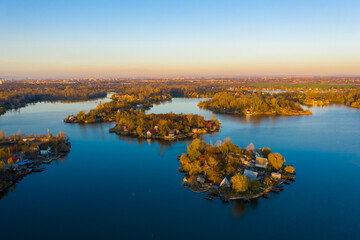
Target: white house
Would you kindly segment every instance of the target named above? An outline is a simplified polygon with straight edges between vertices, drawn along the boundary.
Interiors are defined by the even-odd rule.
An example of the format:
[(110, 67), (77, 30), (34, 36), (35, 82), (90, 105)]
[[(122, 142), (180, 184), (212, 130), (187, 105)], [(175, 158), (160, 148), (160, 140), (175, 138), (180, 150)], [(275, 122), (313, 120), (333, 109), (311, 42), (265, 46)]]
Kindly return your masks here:
[(220, 187), (230, 188), (230, 182), (227, 178), (226, 176), (221, 182), (220, 185)]
[(258, 175), (258, 173), (247, 169), (246, 168), (243, 175), (246, 176), (249, 181), (252, 180), (257, 179)]
[(256, 157), (255, 163), (255, 167), (257, 167), (266, 169), (268, 165), (268, 159), (266, 158), (260, 157)]
[(40, 154), (42, 155), (46, 155), (50, 153), (51, 148), (48, 146), (41, 146), (40, 149)]
[(281, 179), (281, 174), (280, 173), (272, 172), (271, 175), (272, 178), (277, 179)]

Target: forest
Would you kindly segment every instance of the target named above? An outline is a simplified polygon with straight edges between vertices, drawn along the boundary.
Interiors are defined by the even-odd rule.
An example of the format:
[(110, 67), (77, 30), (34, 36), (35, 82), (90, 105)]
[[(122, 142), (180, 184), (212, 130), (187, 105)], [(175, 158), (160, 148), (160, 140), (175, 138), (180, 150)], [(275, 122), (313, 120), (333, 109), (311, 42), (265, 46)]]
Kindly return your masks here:
[(304, 110), (301, 106), (299, 102), (292, 99), (284, 95), (267, 93), (257, 92), (249, 92), (245, 92), (231, 93), (223, 92), (215, 94), (213, 98), (208, 100), (202, 101), (198, 104), (199, 107), (211, 110), (215, 112), (237, 114), (244, 115), (248, 114), (255, 115), (308, 115), (313, 114), (308, 110)]

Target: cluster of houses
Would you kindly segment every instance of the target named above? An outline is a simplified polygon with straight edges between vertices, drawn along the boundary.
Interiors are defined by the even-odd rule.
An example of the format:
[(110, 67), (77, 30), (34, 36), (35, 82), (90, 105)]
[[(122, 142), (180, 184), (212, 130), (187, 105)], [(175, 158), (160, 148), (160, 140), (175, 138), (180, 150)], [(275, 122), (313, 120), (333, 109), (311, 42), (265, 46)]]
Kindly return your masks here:
[[(248, 181), (257, 180), (261, 183), (265, 183), (267, 176), (274, 180), (278, 180), (282, 179), (281, 173), (275, 172), (270, 172), (272, 173), (267, 172), (269, 162), (267, 158), (262, 156), (262, 149), (250, 149), (253, 154), (252, 159), (245, 155), (242, 155), (239, 160), (244, 167), (236, 173), (240, 173), (247, 178)], [(220, 189), (231, 189), (231, 178), (224, 177), (220, 183), (220, 185), (211, 185), (211, 188)], [(209, 185), (205, 182), (205, 178), (202, 176), (198, 176), (196, 181), (204, 187)], [(188, 185), (186, 177), (182, 180), (184, 185)], [(200, 161), (202, 157), (204, 158), (205, 156), (200, 156)]]
[[(20, 156), (14, 155), (16, 156), (8, 157), (3, 160), (6, 169), (17, 170), (23, 170), (26, 168), (30, 167), (34, 164), (34, 160), (32, 160), (26, 159)], [(40, 156), (43, 157), (47, 157), (50, 153), (51, 155), (51, 148), (46, 144), (42, 144), (44, 145), (37, 146), (37, 150)]]
[(114, 128), (110, 129), (110, 132), (116, 132), (120, 134), (129, 135), (133, 135), (141, 137), (150, 138), (163, 138), (169, 140), (173, 140), (177, 138), (182, 138), (187, 137), (193, 134), (205, 134), (209, 132), (214, 131), (216, 130), (214, 122), (210, 121), (208, 121), (203, 128), (192, 128), (190, 133), (186, 134), (182, 132), (183, 131), (177, 129), (173, 129), (167, 132), (168, 133), (164, 136), (160, 136), (157, 134), (159, 130), (158, 126), (154, 126), (154, 128), (149, 130), (146, 130), (141, 133), (143, 134), (139, 136), (137, 132), (135, 130), (131, 131), (125, 126), (119, 126), (117, 123)]

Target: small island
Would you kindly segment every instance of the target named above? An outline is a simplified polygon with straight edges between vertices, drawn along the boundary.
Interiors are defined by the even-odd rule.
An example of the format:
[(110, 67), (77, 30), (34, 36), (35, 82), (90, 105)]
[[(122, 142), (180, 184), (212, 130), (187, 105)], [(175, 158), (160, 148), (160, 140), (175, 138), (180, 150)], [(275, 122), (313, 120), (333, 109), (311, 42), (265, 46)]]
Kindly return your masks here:
[(112, 122), (116, 121), (121, 113), (126, 112), (139, 111), (143, 112), (150, 109), (154, 104), (159, 104), (171, 100), (171, 96), (164, 93), (157, 91), (147, 93), (137, 94), (128, 95), (130, 94), (117, 94), (112, 95), (110, 102), (102, 103), (100, 102), (96, 108), (90, 110), (87, 114), (84, 110), (75, 115), (70, 115), (64, 119), (64, 122), (69, 123), (81, 123), (85, 124), (103, 122)]
[(117, 124), (108, 131), (119, 135), (136, 137), (141, 138), (146, 138), (166, 140), (173, 141), (173, 140), (182, 139), (193, 137), (197, 137), (199, 135), (219, 131), (220, 127), (220, 122), (217, 120), (215, 115), (211, 116), (211, 120), (205, 120), (203, 116), (190, 114), (176, 114), (172, 113), (162, 114), (146, 114), (143, 112), (134, 111), (130, 112), (124, 112), (119, 114)]
[(50, 164), (54, 160), (56, 160), (63, 156), (70, 151), (71, 145), (67, 136), (61, 131), (55, 137), (50, 133), (42, 135), (36, 134), (38, 135), (33, 134), (23, 135), (20, 131), (16, 134), (7, 136), (2, 129), (0, 132), (0, 193), (6, 190), (13, 185), (21, 180), (25, 176), (33, 172), (41, 172), (45, 170), (46, 164)]
[(295, 179), (295, 168), (291, 165), (284, 165), (285, 158), (278, 153), (274, 153), (268, 148), (264, 148), (256, 149), (252, 143), (247, 147), (242, 149), (232, 143), (229, 138), (222, 142), (217, 142), (214, 146), (198, 139), (194, 139), (192, 143), (187, 147), (187, 152), (178, 157), (181, 165), (179, 171), (185, 173), (183, 181), (184, 186), (189, 187), (191, 191), (202, 193), (207, 192), (204, 198), (210, 200), (217, 197), (227, 202), (231, 200), (248, 200), (261, 197), (269, 198), (269, 192), (278, 192), (283, 190), (282, 184), (288, 184)]

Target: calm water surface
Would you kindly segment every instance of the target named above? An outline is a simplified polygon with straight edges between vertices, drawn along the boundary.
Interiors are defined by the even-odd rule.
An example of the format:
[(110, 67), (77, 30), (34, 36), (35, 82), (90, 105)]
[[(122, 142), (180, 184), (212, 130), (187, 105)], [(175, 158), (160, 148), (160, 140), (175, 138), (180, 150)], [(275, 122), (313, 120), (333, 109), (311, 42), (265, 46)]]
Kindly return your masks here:
[[(204, 239), (237, 238), (266, 239), (356, 239), (358, 235), (360, 208), (358, 201), (360, 197), (359, 185), (360, 167), (360, 111), (342, 106), (333, 106), (322, 108), (312, 108), (313, 116), (252, 118), (222, 115), (217, 115), (223, 126), (220, 132), (202, 137), (208, 142), (215, 142), (230, 137), (234, 143), (243, 147), (252, 142), (258, 147), (268, 146), (285, 156), (288, 164), (296, 165), (297, 181), (278, 194), (271, 194), (269, 199), (262, 199), (246, 204), (239, 202), (224, 204), (218, 200), (208, 201), (203, 199), (201, 194), (193, 193), (181, 185), (183, 174), (178, 172), (179, 163), (175, 157), (185, 151), (188, 142), (178, 142), (163, 144), (156, 141), (140, 141), (109, 134), (108, 129), (114, 124), (78, 125), (66, 124), (61, 121), (69, 114), (96, 107), (97, 101), (82, 103), (41, 103), (8, 113), (0, 118), (0, 128), (10, 134), (20, 129), (24, 133), (46, 133), (48, 127), (53, 134), (63, 130), (71, 138), (72, 149), (65, 159), (51, 164), (44, 172), (27, 176), (0, 200), (0, 219), (1, 239)], [(150, 112), (198, 113), (210, 118), (211, 112), (197, 108), (198, 99), (176, 99), (171, 103), (155, 106)]]

